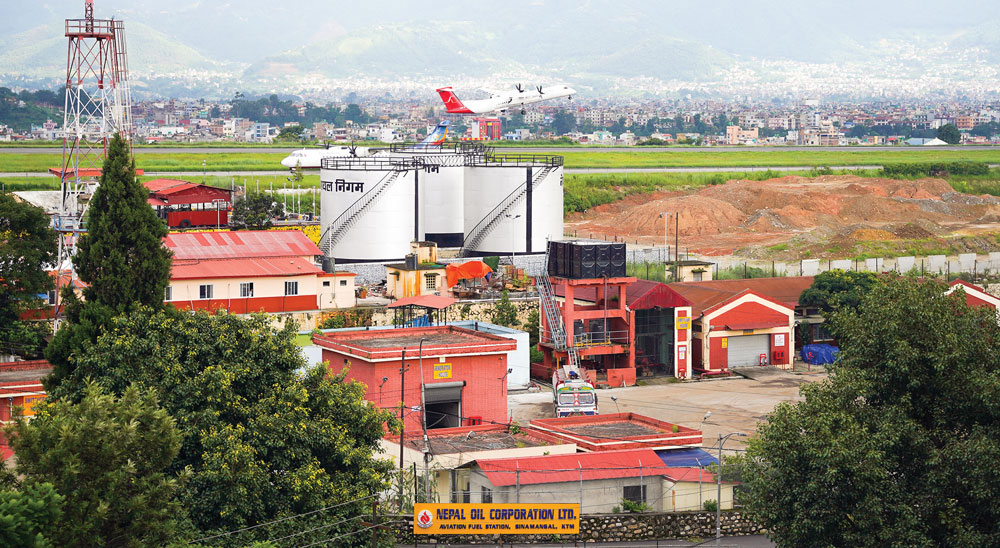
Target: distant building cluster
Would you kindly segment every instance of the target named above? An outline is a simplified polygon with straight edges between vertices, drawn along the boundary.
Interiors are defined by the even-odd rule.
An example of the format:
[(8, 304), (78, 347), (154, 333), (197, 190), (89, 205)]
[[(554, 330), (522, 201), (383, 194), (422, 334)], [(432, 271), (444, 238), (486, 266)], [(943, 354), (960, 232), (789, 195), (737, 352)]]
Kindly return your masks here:
[[(448, 139), (525, 141), (563, 139), (585, 144), (628, 146), (650, 144), (842, 146), (861, 145), (932, 145), (937, 129), (949, 123), (957, 128), (963, 144), (1000, 144), (1000, 102), (965, 103), (822, 103), (814, 98), (791, 104), (755, 103), (737, 104), (718, 101), (662, 100), (644, 102), (628, 100), (599, 99), (529, 107), (523, 113), (507, 112), (475, 117), (444, 113), (443, 108), (431, 99), (421, 103), (383, 98), (356, 105), (366, 122), (347, 120), (302, 122), (310, 103), (289, 103), (300, 118), (276, 123), (233, 114), (233, 102), (177, 99), (139, 102), (132, 106), (138, 142), (221, 142), (272, 143), (288, 128), (303, 127), (294, 132), (294, 139), (317, 142), (375, 141), (389, 143), (423, 138), (440, 119), (452, 120)], [(19, 132), (0, 122), (0, 141), (37, 140), (61, 140), (64, 135), (60, 125), (52, 120)], [(274, 121), (274, 112), (265, 112), (264, 116)]]

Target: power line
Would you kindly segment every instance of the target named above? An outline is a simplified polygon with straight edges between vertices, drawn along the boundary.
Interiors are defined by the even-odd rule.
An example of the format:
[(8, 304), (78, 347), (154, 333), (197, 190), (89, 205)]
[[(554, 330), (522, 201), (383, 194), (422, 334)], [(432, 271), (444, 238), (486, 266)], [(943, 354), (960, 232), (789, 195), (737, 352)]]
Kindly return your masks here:
[(329, 506), (316, 510), (270, 521), (252, 526), (242, 528), (190, 541), (188, 544), (197, 543), (238, 533), (277, 523), (293, 519), (297, 519), (306, 516), (355, 503), (378, 496), (374, 494), (368, 496), (349, 501), (344, 502)]
[(268, 542), (277, 542), (282, 540), (299, 536), (322, 529), (326, 529), (363, 517), (361, 514), (357, 516), (353, 516), (337, 522), (309, 529), (296, 533), (273, 539), (268, 539)]
[(402, 523), (408, 523), (405, 521), (397, 520), (367, 527), (348, 533), (343, 534), (320, 541), (299, 547), (300, 548), (309, 548), (316, 545), (323, 544), (360, 533), (384, 526)]

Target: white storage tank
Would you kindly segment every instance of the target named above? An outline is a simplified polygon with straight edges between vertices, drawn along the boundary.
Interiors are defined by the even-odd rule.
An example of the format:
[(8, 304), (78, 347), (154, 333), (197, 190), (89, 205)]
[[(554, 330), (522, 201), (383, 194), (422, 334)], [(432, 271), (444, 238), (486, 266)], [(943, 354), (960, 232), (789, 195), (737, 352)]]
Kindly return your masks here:
[(416, 162), (420, 166), (416, 174), (420, 200), (418, 227), (421, 241), (432, 241), (442, 248), (462, 246), (464, 238), (464, 203), (463, 199), (465, 154), (455, 148), (434, 147), (421, 150), (394, 151), (386, 153), (389, 157), (405, 159)]
[[(465, 169), (465, 254), (479, 255), (544, 252), (547, 240), (562, 239), (563, 227), (563, 169), (560, 157), (534, 156), (511, 157), (497, 156), (487, 161), (476, 163)], [(530, 249), (527, 235), (530, 227)], [(527, 189), (531, 185), (530, 198)]]
[(409, 243), (418, 237), (414, 227), (415, 205), (415, 168), (409, 163), (381, 158), (327, 159), (321, 171), (321, 248), (328, 257), (347, 262), (378, 262), (402, 259), (409, 251)]

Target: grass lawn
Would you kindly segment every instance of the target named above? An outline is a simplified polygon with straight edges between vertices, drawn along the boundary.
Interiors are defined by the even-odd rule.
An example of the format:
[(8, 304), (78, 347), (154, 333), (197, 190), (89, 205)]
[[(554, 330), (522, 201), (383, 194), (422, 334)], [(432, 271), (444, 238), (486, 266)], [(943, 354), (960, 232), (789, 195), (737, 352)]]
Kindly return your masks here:
[[(989, 163), (1000, 163), (1000, 148), (971, 148), (959, 150), (939, 150), (923, 148), (892, 150), (871, 150), (848, 148), (841, 150), (789, 150), (765, 148), (751, 150), (739, 149), (719, 151), (687, 148), (658, 151), (636, 148), (622, 151), (600, 152), (581, 150), (568, 150), (558, 153), (565, 157), (565, 166), (569, 168), (680, 167), (731, 167), (880, 165), (886, 163), (898, 163), (960, 161), (977, 161)], [(248, 152), (162, 153), (148, 152), (137, 157), (138, 167), (147, 171), (181, 171), (200, 172), (203, 168), (209, 171), (258, 171), (281, 170), (280, 161), (287, 155), (283, 152)], [(61, 154), (54, 151), (52, 154), (0, 154), (0, 172), (45, 172), (48, 168), (60, 166)]]

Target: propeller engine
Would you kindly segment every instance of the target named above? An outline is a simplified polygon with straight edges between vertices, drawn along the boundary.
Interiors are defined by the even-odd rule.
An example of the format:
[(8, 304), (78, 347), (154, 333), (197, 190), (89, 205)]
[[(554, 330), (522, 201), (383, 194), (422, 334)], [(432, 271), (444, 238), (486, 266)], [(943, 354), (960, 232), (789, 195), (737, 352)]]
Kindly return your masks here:
[(539, 94), (540, 95), (544, 95), (543, 89), (541, 85), (537, 85), (536, 88)]
[(352, 157), (357, 157), (357, 147), (352, 140), (352, 143), (349, 148), (349, 152)]
[(519, 83), (515, 85), (515, 89), (520, 93), (523, 93), (523, 88), (522, 84)]

